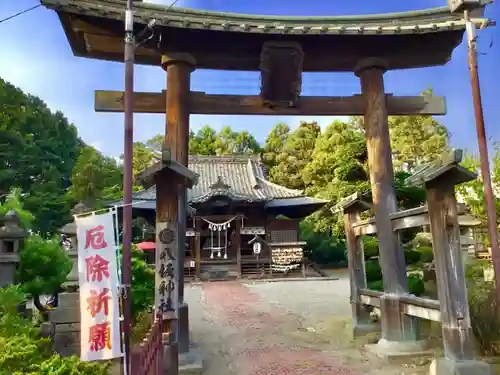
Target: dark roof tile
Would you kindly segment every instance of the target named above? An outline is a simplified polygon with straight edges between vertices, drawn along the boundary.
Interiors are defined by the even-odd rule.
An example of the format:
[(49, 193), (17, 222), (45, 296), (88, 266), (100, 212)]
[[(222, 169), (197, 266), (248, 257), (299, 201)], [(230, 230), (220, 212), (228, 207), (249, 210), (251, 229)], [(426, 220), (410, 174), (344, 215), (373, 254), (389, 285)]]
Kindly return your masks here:
[[(259, 156), (240, 155), (236, 156), (205, 156), (191, 155), (189, 159), (189, 169), (200, 175), (198, 184), (188, 191), (188, 202), (197, 203), (205, 201), (216, 195), (226, 195), (235, 200), (256, 201), (264, 201), (276, 198), (292, 198), (305, 196), (302, 191), (290, 189), (267, 181), (264, 167)], [(155, 186), (134, 194), (134, 199), (143, 200), (156, 199), (156, 190)]]

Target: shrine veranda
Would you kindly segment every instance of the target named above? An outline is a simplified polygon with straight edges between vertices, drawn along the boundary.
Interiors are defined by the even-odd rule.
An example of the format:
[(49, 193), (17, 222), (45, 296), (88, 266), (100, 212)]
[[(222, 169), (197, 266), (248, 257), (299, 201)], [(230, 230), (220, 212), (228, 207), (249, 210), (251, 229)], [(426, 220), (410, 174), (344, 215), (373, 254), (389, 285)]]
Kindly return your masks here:
[[(205, 261), (225, 264), (223, 276), (243, 274), (248, 245), (262, 241), (271, 250), (250, 254), (273, 264), (273, 243), (294, 244), (281, 250), (298, 247), (297, 220), (323, 205), (295, 192), (281, 196), (287, 190), (268, 183), (251, 159), (229, 162), (247, 169), (243, 186), (230, 174), (197, 172), (198, 164), (188, 156), (189, 114), (255, 115), (364, 116), (365, 133), (375, 218), (365, 227), (375, 231), (379, 239), (384, 290), (381, 294), (366, 289), (362, 252), (355, 226), (359, 224), (359, 213), (367, 207), (357, 194), (340, 203), (348, 229), (349, 265), (351, 277), (351, 302), (355, 332), (360, 333), (373, 329), (366, 316), (366, 305), (379, 306), (382, 313), (382, 338), (375, 348), (378, 353), (415, 353), (423, 350), (416, 318), (423, 310), (433, 312), (426, 319), (438, 319), (442, 324), (445, 358), (436, 360), (431, 367), (431, 374), (491, 374), (491, 368), (475, 359), (462, 263), (459, 258), (459, 240), (447, 242), (459, 235), (454, 185), (475, 178), (459, 168), (460, 155), (445, 156), (420, 174), (414, 182), (425, 185), (428, 192), (428, 211), (420, 213), (431, 223), (440, 301), (422, 301), (409, 295), (405, 263), (395, 223), (397, 212), (388, 124), (388, 115), (442, 115), (446, 113), (445, 98), (424, 96), (398, 97), (385, 92), (384, 73), (391, 70), (444, 65), (450, 60), (453, 51), (462, 41), (465, 29), (463, 14), (450, 12), (448, 7), (389, 14), (350, 16), (283, 17), (210, 12), (148, 4), (137, 1), (134, 7), (135, 33), (141, 32), (152, 19), (156, 19), (154, 36), (135, 50), (135, 63), (161, 67), (166, 73), (165, 92), (133, 94), (133, 112), (165, 114), (166, 122), (161, 161), (138, 175), (154, 208), (157, 233), (169, 233), (157, 239), (161, 251), (167, 245), (177, 258), (184, 256), (183, 243), (192, 243), (196, 274), (201, 277)], [(75, 56), (123, 62), (123, 38), (125, 2), (120, 0), (42, 0), (43, 5), (56, 10)], [(261, 71), (261, 92), (259, 96), (237, 95), (217, 95), (191, 91), (191, 73), (196, 69)], [(348, 97), (302, 97), (302, 72), (353, 72), (360, 80), (361, 93)], [(179, 329), (179, 353), (189, 349), (189, 332), (187, 306), (184, 302), (184, 279), (181, 272), (175, 284)], [(124, 92), (96, 91), (95, 110), (102, 112), (124, 112)], [(480, 1), (468, 1), (466, 6), (476, 6), (471, 15), (474, 27), (488, 26), (492, 21), (483, 18), (484, 4)], [(278, 215), (288, 216), (286, 212), (296, 212), (297, 217), (286, 220), (277, 220)], [(193, 227), (189, 226), (188, 212), (195, 208)], [(290, 211), (285, 201), (296, 200), (296, 207)], [(156, 257), (157, 270), (163, 262), (158, 250)], [(157, 289), (164, 277), (157, 275)], [(155, 303), (160, 306), (161, 295)]]

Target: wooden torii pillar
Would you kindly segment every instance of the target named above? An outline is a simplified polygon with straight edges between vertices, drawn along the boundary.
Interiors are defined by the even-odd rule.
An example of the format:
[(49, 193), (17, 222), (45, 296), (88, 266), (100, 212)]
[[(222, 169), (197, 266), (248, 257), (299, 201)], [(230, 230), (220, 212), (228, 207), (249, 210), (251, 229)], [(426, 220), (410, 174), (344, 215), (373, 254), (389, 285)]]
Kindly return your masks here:
[(386, 70), (384, 61), (373, 58), (362, 61), (356, 68), (355, 73), (360, 78), (364, 107), (365, 138), (367, 146), (369, 170), (372, 194), (373, 208), (375, 214), (379, 244), (379, 253), (385, 293), (380, 302), (384, 318), (381, 323), (382, 327), (382, 338), (379, 344), (389, 346), (395, 351), (415, 350), (419, 332), (417, 319), (403, 314), (400, 310), (399, 297), (408, 293), (408, 283), (403, 249), (398, 234), (393, 231), (390, 214), (397, 212), (396, 194), (393, 184), (394, 178), (385, 93), (383, 76)]
[[(174, 161), (184, 167), (188, 167), (189, 139), (189, 125), (190, 111), (189, 102), (191, 74), (195, 67), (196, 63), (193, 57), (187, 54), (177, 53), (178, 54), (163, 55), (161, 61), (162, 68), (167, 72), (166, 119), (165, 137), (163, 144), (163, 152), (170, 156), (170, 160)], [(157, 196), (157, 223), (174, 218), (169, 212), (176, 212), (175, 222), (178, 234), (177, 275), (177, 283), (178, 313), (176, 330), (179, 354), (189, 352), (189, 323), (188, 306), (184, 299), (184, 270), (185, 248), (185, 238), (187, 214), (186, 184), (180, 184), (173, 186), (173, 182), (166, 179), (157, 180), (156, 192)], [(172, 200), (170, 196), (177, 196), (176, 201)]]

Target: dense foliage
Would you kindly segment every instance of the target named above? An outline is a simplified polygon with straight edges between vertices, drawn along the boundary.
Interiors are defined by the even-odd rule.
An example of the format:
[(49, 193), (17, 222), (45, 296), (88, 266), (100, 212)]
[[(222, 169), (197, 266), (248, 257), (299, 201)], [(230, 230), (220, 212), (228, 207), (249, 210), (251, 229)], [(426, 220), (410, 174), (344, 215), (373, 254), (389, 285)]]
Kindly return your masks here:
[(17, 312), (18, 306), (26, 300), (21, 287), (12, 286), (0, 290), (0, 375), (8, 375), (103, 375), (108, 375), (108, 367), (107, 363), (83, 362), (76, 357), (62, 358), (52, 352), (50, 339), (41, 337), (41, 329)]
[(484, 268), (488, 268), (491, 266), (485, 261), (477, 261), (466, 267), (470, 313), (472, 329), (479, 349), (485, 355), (492, 356), (496, 356), (500, 355), (500, 319), (498, 318), (500, 314), (500, 306), (497, 305), (496, 293), (494, 281), (484, 281)]
[(135, 246), (133, 245), (131, 262), (132, 268), (132, 304), (131, 309), (133, 320), (136, 321), (141, 312), (149, 311), (153, 305), (155, 289), (154, 285), (155, 281), (155, 273), (153, 268), (146, 263), (144, 253)]
[(44, 309), (40, 303), (39, 298), (40, 295), (51, 295), (60, 291), (61, 285), (65, 282), (72, 267), (72, 262), (64, 249), (61, 247), (60, 242), (57, 238), (47, 240), (37, 235), (32, 235), (26, 239), (20, 253), (21, 258), (18, 270), (17, 279), (21, 284), (24, 292), (33, 297), (36, 305), (38, 309), (42, 310)]
[(20, 224), (22, 228), (27, 229), (31, 228), (33, 223), (35, 219), (32, 213), (25, 209), (22, 201), (21, 192), (20, 188), (13, 188), (6, 196), (4, 202), (0, 202), (0, 217), (5, 216), (9, 211), (14, 210), (20, 220)]
[[(472, 171), (478, 173), (479, 178), (475, 180), (457, 186), (458, 199), (464, 202), (470, 209), (472, 214), (486, 224), (487, 218), (483, 182), (480, 175), (480, 160), (478, 155), (467, 153), (462, 164), (462, 165)], [(497, 223), (500, 224), (500, 143), (494, 143), (493, 154), (491, 166), (491, 177), (494, 190), (496, 195), (495, 199), (497, 216)], [(489, 243), (488, 239), (484, 238), (485, 244)]]
[(0, 196), (7, 194), (11, 189), (16, 187), (20, 188), (24, 196), (25, 208), (34, 215), (34, 227), (43, 234), (52, 233), (68, 221), (69, 208), (64, 198), (66, 190), (70, 185), (72, 171), (83, 143), (78, 137), (76, 127), (68, 122), (61, 112), (52, 113), (41, 99), (37, 97), (25, 94), (19, 89), (0, 78)]

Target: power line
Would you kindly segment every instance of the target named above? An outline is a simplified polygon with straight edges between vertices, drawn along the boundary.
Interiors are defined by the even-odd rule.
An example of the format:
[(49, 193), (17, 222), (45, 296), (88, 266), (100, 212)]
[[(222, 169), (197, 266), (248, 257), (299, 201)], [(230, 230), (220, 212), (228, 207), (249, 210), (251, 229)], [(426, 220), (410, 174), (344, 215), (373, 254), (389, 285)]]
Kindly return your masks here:
[(28, 12), (37, 8), (41, 6), (41, 4), (39, 4), (34, 6), (30, 8), (29, 8), (17, 13), (5, 18), (0, 20), (0, 24), (16, 17)]

